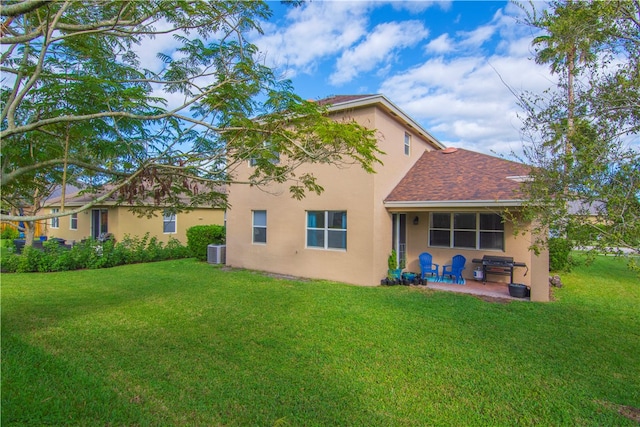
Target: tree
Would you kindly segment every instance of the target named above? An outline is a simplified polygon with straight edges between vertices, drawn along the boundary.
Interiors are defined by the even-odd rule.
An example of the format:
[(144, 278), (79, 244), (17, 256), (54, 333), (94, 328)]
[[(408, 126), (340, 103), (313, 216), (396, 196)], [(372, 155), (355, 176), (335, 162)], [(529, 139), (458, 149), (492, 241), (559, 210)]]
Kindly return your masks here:
[(548, 9), (538, 12), (533, 3), (525, 21), (541, 33), (533, 41), (536, 62), (549, 65), (558, 80), (557, 85), (540, 95), (525, 93), (519, 99), (525, 112), (524, 131), (530, 142), (525, 148), (526, 159), (533, 167), (531, 178), (523, 187), (529, 201), (526, 207), (525, 220), (535, 219), (541, 230), (550, 229), (552, 233), (570, 238), (575, 245), (594, 248), (594, 252), (640, 253), (640, 155), (639, 151), (640, 111), (640, 1), (551, 1)]
[[(299, 198), (309, 191), (319, 192), (323, 189), (312, 175), (295, 172), (304, 163), (356, 164), (372, 173), (379, 153), (373, 132), (353, 122), (334, 122), (318, 104), (305, 101), (295, 94), (289, 81), (278, 79), (274, 71), (262, 64), (258, 49), (247, 40), (248, 34), (261, 31), (258, 22), (271, 16), (266, 2), (207, 1), (191, 0), (108, 1), (4, 1), (0, 7), (1, 33), (2, 109), (0, 119), (2, 220), (34, 221), (81, 212), (113, 195), (132, 205), (151, 199), (158, 205), (180, 210), (205, 204), (226, 205), (225, 186), (238, 184), (235, 173), (239, 165), (252, 159), (256, 166), (246, 185), (265, 186), (272, 182), (288, 183), (292, 195)], [(39, 205), (33, 194), (48, 195), (52, 184), (65, 188), (66, 184), (81, 185), (88, 192), (108, 188), (87, 205), (55, 214), (37, 213), (19, 217), (12, 208)], [(132, 48), (150, 38), (172, 33), (176, 54), (158, 53), (165, 66), (161, 71), (146, 69)], [(273, 162), (274, 152), (279, 154), (279, 162)], [(182, 101), (170, 103), (168, 97)]]

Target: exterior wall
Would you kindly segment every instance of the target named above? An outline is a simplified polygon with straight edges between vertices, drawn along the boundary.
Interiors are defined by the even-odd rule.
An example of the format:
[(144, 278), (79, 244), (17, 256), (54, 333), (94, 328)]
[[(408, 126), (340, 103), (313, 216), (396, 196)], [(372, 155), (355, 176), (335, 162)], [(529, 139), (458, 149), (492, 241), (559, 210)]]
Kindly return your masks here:
[[(421, 252), (428, 252), (432, 254), (434, 263), (439, 264), (441, 273), (443, 265), (450, 264), (454, 255), (461, 254), (466, 258), (465, 269), (462, 276), (467, 280), (473, 280), (473, 272), (475, 268), (482, 265), (472, 263), (473, 258), (481, 258), (485, 255), (507, 256), (512, 257), (518, 262), (523, 262), (527, 265), (528, 269), (520, 267), (514, 269), (514, 283), (522, 283), (531, 287), (531, 301), (549, 301), (549, 290), (548, 275), (549, 267), (547, 251), (542, 251), (537, 257), (533, 251), (528, 249), (531, 241), (530, 235), (514, 235), (513, 224), (505, 223), (505, 250), (501, 251), (432, 247), (428, 246), (429, 222), (430, 212), (407, 211), (398, 213), (407, 213), (407, 263), (405, 271), (420, 272), (418, 257)], [(502, 282), (506, 284), (510, 281), (510, 276), (491, 275), (487, 278), (493, 282)], [(469, 209), (440, 209), (437, 211), (448, 212), (477, 212), (477, 210)], [(419, 220), (419, 225), (413, 225), (413, 219), (417, 216)]]
[[(339, 167), (328, 165), (316, 165), (306, 170), (311, 170), (325, 190), (321, 195), (309, 194), (301, 202), (291, 198), (285, 186), (271, 186), (268, 193), (245, 185), (232, 185), (228, 193), (231, 207), (227, 222), (227, 265), (304, 277), (318, 278), (362, 285), (378, 285), (386, 273), (387, 257), (391, 249), (391, 216), (382, 205), (384, 199), (429, 145), (414, 132), (412, 136), (412, 150), (409, 156), (404, 155), (404, 126), (376, 107), (367, 107), (336, 116), (336, 120), (354, 119), (363, 125), (378, 130), (379, 148), (386, 153), (381, 159), (385, 164), (376, 168), (377, 174), (367, 174), (359, 166)], [(306, 212), (310, 210), (334, 210), (347, 212), (347, 250), (326, 250), (306, 247)], [(252, 210), (265, 210), (267, 214), (267, 244), (252, 244)], [(239, 171), (238, 180), (246, 179), (250, 171), (248, 164), (246, 170)]]
[[(68, 216), (59, 217), (59, 228), (51, 228), (51, 219), (47, 220), (46, 236), (49, 238), (53, 238), (53, 237), (65, 239), (70, 244), (80, 241), (91, 236), (91, 214), (90, 210), (78, 213), (77, 230), (72, 230), (70, 226), (72, 217)], [(109, 217), (109, 227), (112, 228), (111, 219), (115, 217), (115, 209), (111, 208), (108, 213)], [(51, 213), (51, 208), (59, 208), (59, 206), (51, 206), (46, 208), (46, 213)]]
[[(122, 240), (126, 235), (143, 237), (147, 231), (151, 237), (155, 236), (158, 240), (166, 243), (172, 237), (179, 240), (182, 244), (186, 244), (186, 230), (195, 225), (208, 225), (213, 224), (224, 225), (224, 210), (199, 208), (189, 212), (177, 213), (176, 218), (176, 233), (163, 233), (163, 220), (162, 211), (159, 211), (155, 217), (147, 218), (146, 216), (140, 217), (129, 211), (127, 207), (108, 207), (108, 231), (113, 234), (117, 241)], [(70, 230), (71, 216), (59, 217), (60, 227), (55, 230), (48, 225), (46, 235), (50, 237), (62, 238), (68, 241), (79, 241), (91, 236), (91, 209), (78, 214), (78, 225), (77, 230)]]
[(137, 236), (143, 236), (148, 232), (150, 236), (156, 236), (158, 240), (166, 243), (171, 238), (177, 239), (183, 244), (187, 244), (186, 230), (191, 227), (197, 225), (224, 225), (224, 211), (220, 209), (196, 209), (190, 212), (184, 212), (176, 214), (176, 233), (163, 233), (163, 211), (157, 211), (157, 216), (149, 218), (145, 216), (139, 217), (123, 207), (118, 209), (116, 223), (112, 230), (110, 221), (109, 230), (117, 239), (121, 239), (124, 235)]

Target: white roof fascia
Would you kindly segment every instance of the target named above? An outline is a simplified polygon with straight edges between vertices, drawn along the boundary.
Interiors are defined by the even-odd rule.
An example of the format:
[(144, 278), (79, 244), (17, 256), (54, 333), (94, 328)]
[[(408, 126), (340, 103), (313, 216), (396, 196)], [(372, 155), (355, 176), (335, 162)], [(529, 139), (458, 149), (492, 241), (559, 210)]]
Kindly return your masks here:
[(396, 208), (400, 209), (409, 208), (473, 208), (498, 207), (515, 207), (524, 205), (524, 200), (463, 200), (461, 201), (410, 201), (384, 202), (384, 206), (387, 208)]
[(372, 96), (334, 104), (332, 104), (327, 108), (330, 112), (335, 111), (339, 111), (351, 108), (356, 108), (371, 105), (376, 103), (380, 103), (387, 107), (390, 111), (399, 117), (412, 127), (416, 129), (417, 133), (421, 134), (431, 141), (436, 147), (442, 149), (447, 148), (443, 144), (419, 124), (383, 95), (374, 95)]

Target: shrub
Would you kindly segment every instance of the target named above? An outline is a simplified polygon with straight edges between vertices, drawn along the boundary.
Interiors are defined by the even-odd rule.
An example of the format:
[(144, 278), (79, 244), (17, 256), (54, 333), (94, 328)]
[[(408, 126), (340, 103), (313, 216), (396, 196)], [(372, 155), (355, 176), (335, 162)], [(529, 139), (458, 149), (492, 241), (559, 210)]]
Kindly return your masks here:
[(39, 250), (32, 247), (25, 247), (22, 255), (18, 255), (4, 249), (0, 255), (0, 271), (5, 272), (45, 272), (106, 268), (127, 264), (191, 257), (189, 249), (173, 238), (165, 245), (156, 238), (150, 238), (148, 233), (141, 237), (133, 237), (127, 236), (120, 242), (110, 239), (103, 242), (92, 239), (88, 239), (75, 245), (70, 249), (63, 247), (55, 240), (49, 240), (43, 243), (43, 249)]
[(186, 246), (182, 245), (180, 241), (172, 237), (170, 237), (168, 242), (165, 247), (165, 251), (167, 255), (167, 259), (174, 259), (187, 258), (191, 256), (190, 249)]
[(17, 272), (20, 262), (22, 258), (20, 255), (7, 251), (3, 251), (0, 255), (0, 271), (4, 273), (12, 273)]
[(187, 245), (192, 255), (198, 259), (203, 261), (207, 259), (207, 246), (210, 244), (224, 244), (226, 240), (226, 231), (224, 226), (216, 225), (199, 225), (187, 229)]
[(566, 271), (570, 269), (571, 265), (569, 256), (572, 246), (569, 240), (561, 238), (555, 237), (549, 239), (548, 243), (549, 249), (549, 263), (550, 271)]
[(0, 251), (5, 252), (15, 252), (15, 246), (13, 242), (13, 239), (0, 239)]
[(6, 239), (11, 240), (18, 239), (20, 235), (18, 230), (15, 228), (11, 226), (6, 226), (0, 233), (0, 239)]

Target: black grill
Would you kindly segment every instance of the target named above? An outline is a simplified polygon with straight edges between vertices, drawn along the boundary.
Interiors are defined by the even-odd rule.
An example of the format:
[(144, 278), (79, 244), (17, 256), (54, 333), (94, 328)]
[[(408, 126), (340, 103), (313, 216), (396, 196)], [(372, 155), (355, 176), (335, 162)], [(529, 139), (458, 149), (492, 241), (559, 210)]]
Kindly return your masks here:
[(527, 271), (524, 276), (528, 273), (528, 268), (525, 263), (515, 262), (512, 257), (485, 255), (482, 259), (473, 259), (472, 263), (481, 263), (483, 271), (483, 283), (486, 283), (488, 274), (501, 275), (506, 275), (510, 276), (510, 283), (513, 283), (513, 271), (515, 267), (526, 267)]
[(512, 268), (514, 265), (513, 257), (495, 256), (485, 255), (482, 259), (482, 263), (484, 266), (499, 267), (507, 267)]

